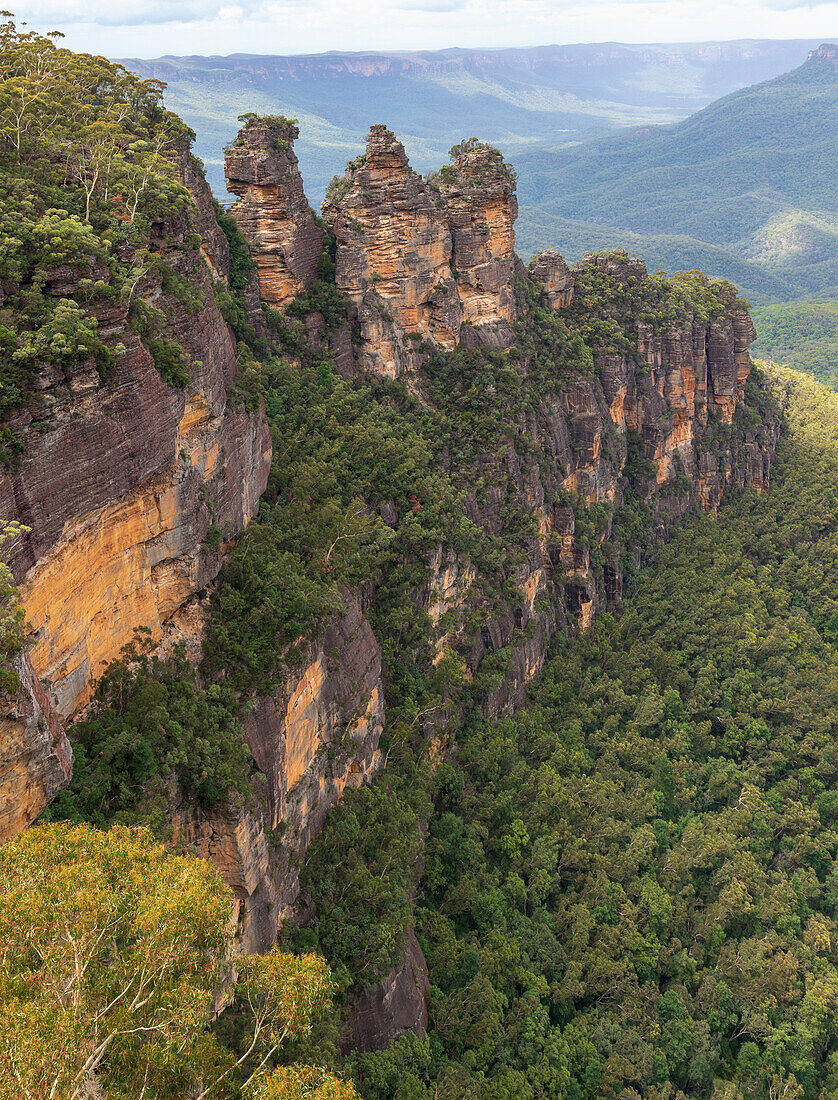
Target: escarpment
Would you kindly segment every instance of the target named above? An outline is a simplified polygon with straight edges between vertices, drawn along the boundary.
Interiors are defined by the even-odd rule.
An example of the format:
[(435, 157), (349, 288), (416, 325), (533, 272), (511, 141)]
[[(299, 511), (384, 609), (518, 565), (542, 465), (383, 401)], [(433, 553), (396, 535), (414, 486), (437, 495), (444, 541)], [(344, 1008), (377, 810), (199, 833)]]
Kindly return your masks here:
[(58, 793), (66, 787), (71, 777), (73, 760), (72, 751), (64, 730), (26, 654), (20, 654), (13, 663), (21, 687), (10, 696), (0, 698), (0, 841), (10, 838), (30, 824)]
[[(322, 335), (328, 297), (322, 289), (298, 299), (287, 345), (306, 373), (305, 339), (314, 338), (313, 360), (330, 359), (351, 387), (402, 382), (432, 423), (439, 469), (455, 494), (471, 535), (421, 551), (408, 599), (427, 616), (428, 676), (459, 679), (460, 686), (443, 686), (441, 698), (413, 714), (411, 727), (431, 740), (462, 711), (463, 682), (470, 702), (490, 718), (510, 713), (524, 701), (526, 686), (541, 670), (550, 640), (558, 630), (586, 628), (599, 608), (620, 602), (626, 569), (634, 569), (645, 546), (692, 508), (715, 509), (727, 486), (765, 487), (778, 431), (778, 419), (756, 385), (746, 401), (752, 327), (731, 286), (704, 280), (662, 280), (625, 252), (587, 256), (571, 269), (557, 251), (543, 253), (526, 269), (514, 254), (515, 178), (496, 151), (473, 141), (452, 150), (452, 165), (424, 180), (411, 170), (402, 146), (385, 126), (373, 126), (365, 151), (330, 188), (322, 212), (333, 236), (334, 286), (348, 302), (326, 325), (327, 334), (351, 326), (353, 370)], [(281, 786), (299, 774), (287, 752), (288, 703), (297, 690), (291, 680), (278, 699), (257, 704), (248, 736), (265, 785), (264, 821), (284, 820), (291, 850), (302, 856), (344, 780), (325, 794), (315, 746), (335, 736), (333, 719), (315, 736), (308, 721), (300, 725), (308, 767), (293, 787), (298, 812)], [(401, 504), (371, 480), (362, 491), (365, 506), (399, 537), (438, 504), (416, 485), (405, 489)], [(298, 888), (296, 873), (277, 872), (284, 854), (261, 880), (273, 913), (289, 913)], [(382, 1003), (423, 1004), (404, 965), (398, 966), (377, 985)], [(354, 1042), (377, 1047), (394, 1034), (361, 997)], [(364, 780), (373, 773), (378, 732), (360, 739), (370, 747), (349, 773)], [(379, 689), (386, 692), (399, 672), (385, 661)], [(319, 683), (316, 660), (296, 684)], [(257, 941), (270, 936), (272, 921), (261, 913)], [(395, 698), (386, 721), (400, 722), (400, 700)], [(392, 651), (392, 638), (379, 633), (378, 644)], [(248, 907), (259, 893), (247, 887)], [(333, 416), (326, 397), (322, 415)]]
[[(154, 224), (152, 251), (166, 267), (144, 261), (136, 294), (160, 311), (190, 366), (182, 390), (161, 377), (153, 336), (129, 321), (130, 302), (94, 302), (100, 332), (119, 350), (113, 372), (103, 377), (90, 360), (39, 375), (36, 397), (16, 425), (25, 443), (20, 464), (0, 481), (4, 514), (32, 528), (12, 549), (34, 635), (30, 657), (60, 716), (86, 704), (92, 682), (140, 626), (190, 642), (202, 684), (233, 685), (250, 758), (247, 795), (201, 800), (174, 790), (169, 808), (173, 843), (192, 846), (218, 864), (236, 896), (242, 947), (263, 950), (294, 913), (308, 849), (346, 790), (367, 783), (382, 765), (380, 739), (401, 745), (421, 738), (443, 757), (446, 735), (471, 709), (493, 719), (519, 707), (557, 632), (586, 629), (597, 609), (617, 603), (645, 548), (692, 508), (715, 509), (727, 486), (766, 486), (778, 420), (749, 372), (750, 320), (731, 286), (696, 277), (663, 279), (623, 252), (587, 256), (572, 268), (553, 250), (524, 266), (514, 253), (515, 177), (496, 150), (472, 139), (453, 149), (451, 164), (424, 180), (411, 170), (401, 143), (383, 126), (372, 126), (366, 150), (331, 187), (323, 208), (325, 234), (305, 201), (289, 123), (251, 118), (227, 153), (227, 178), (240, 200), (229, 210), (254, 259), (232, 254), (192, 161), (182, 164), (194, 201)], [(395, 1033), (374, 1020), (388, 1003), (404, 1005), (404, 1029), (422, 1023), (419, 963), (379, 976), (376, 995), (358, 999), (357, 1044), (378, 1047)], [(234, 261), (249, 274), (232, 310), (223, 294)], [(253, 519), (268, 485), (253, 542), (234, 540)], [(73, 271), (56, 272), (56, 293), (73, 292)], [(257, 393), (237, 394), (243, 361)], [(267, 543), (276, 551), (257, 568), (247, 563)], [(59, 775), (63, 749), (57, 733), (50, 743)], [(285, 624), (270, 647), (264, 641), (274, 619)], [(268, 420), (278, 458), (268, 481), (271, 447)], [(235, 564), (215, 582), (228, 550)]]
[[(186, 150), (179, 155), (180, 177), (191, 185), (191, 198), (152, 225), (149, 251), (140, 253), (124, 242), (112, 259), (135, 280), (128, 294), (103, 294), (85, 306), (105, 344), (114, 349), (113, 367), (103, 373), (92, 357), (40, 364), (32, 380), (32, 397), (24, 407), (6, 416), (5, 428), (19, 439), (20, 459), (0, 476), (0, 516), (29, 528), (11, 544), (9, 559), (20, 588), (30, 632), (28, 661), (45, 690), (31, 690), (29, 704), (53, 730), (88, 701), (92, 683), (142, 627), (158, 640), (172, 614), (216, 576), (221, 564), (220, 546), (236, 537), (254, 515), (267, 481), (272, 446), (263, 410), (245, 406), (233, 398), (238, 372), (235, 341), (216, 304), (214, 284), (225, 284), (231, 267), (227, 242), (217, 226), (208, 189)], [(62, 747), (51, 760), (34, 746), (29, 752), (28, 795), (11, 832), (25, 824), (56, 792), (69, 779), (68, 754)], [(88, 267), (76, 263), (47, 273), (47, 292), (68, 300), (84, 296)], [(22, 757), (4, 736), (2, 791), (14, 790)], [(164, 355), (176, 357), (187, 373), (174, 386), (160, 374)], [(96, 274), (105, 281), (110, 273), (104, 262)], [(53, 744), (66, 745), (54, 731)]]
[(236, 898), (241, 950), (265, 950), (275, 942), (281, 923), (290, 916), (299, 891), (299, 867), (311, 839), (318, 834), (330, 809), (337, 803), (346, 787), (355, 787), (370, 780), (381, 765), (379, 742), (384, 725), (384, 694), (380, 648), (356, 598), (347, 591), (344, 612), (290, 664), (275, 693), (256, 697), (244, 722), (244, 734), (255, 765), (252, 797), (245, 806), (202, 807), (185, 802), (173, 812), (173, 843), (190, 847), (217, 864)]

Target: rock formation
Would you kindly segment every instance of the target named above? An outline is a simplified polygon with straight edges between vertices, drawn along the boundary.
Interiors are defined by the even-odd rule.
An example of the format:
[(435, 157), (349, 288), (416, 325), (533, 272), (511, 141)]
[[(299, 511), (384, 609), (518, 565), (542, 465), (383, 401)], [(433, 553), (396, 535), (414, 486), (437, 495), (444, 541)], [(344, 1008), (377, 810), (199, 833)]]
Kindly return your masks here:
[(382, 1049), (395, 1039), (408, 1032), (421, 1032), (426, 1028), (428, 1019), (427, 1004), (430, 988), (427, 964), (418, 941), (412, 931), (408, 935), (402, 963), (376, 985), (363, 991), (351, 1007), (350, 1023), (341, 1043), (344, 1050), (366, 1051)]
[[(596, 609), (621, 598), (623, 547), (612, 539), (612, 524), (628, 493), (644, 504), (658, 535), (696, 503), (715, 509), (726, 485), (766, 485), (777, 425), (741, 417), (753, 330), (746, 313), (734, 308), (711, 321), (695, 310), (654, 326), (638, 307), (612, 311), (622, 333), (612, 348), (577, 336), (584, 319), (579, 287), (593, 274), (629, 289), (650, 290), (643, 262), (619, 253), (589, 256), (571, 272), (558, 252), (541, 253), (527, 271), (514, 254), (515, 177), (492, 148), (469, 140), (455, 150), (453, 163), (426, 181), (411, 170), (402, 146), (385, 126), (372, 126), (366, 151), (331, 188), (322, 210), (335, 239), (335, 281), (351, 303), (346, 321), (328, 332), (317, 310), (292, 324), (347, 377), (360, 365), (379, 377), (404, 376), (414, 396), (430, 407), (429, 352), (462, 349), (457, 370), (479, 372), (498, 362), (527, 382), (527, 399), (513, 408), (494, 385), (486, 389), (506, 434), (479, 459), (479, 479), (446, 449), (439, 461), (461, 487), (465, 515), (482, 537), (506, 543), (511, 514), (521, 519), (515, 552), (496, 586), (462, 548), (438, 547), (428, 555), (426, 582), (410, 596), (429, 616), (434, 662), (455, 653), (472, 681), (492, 654), (504, 660), (479, 702), (488, 717), (510, 713), (524, 701), (526, 685), (542, 668), (550, 639), (562, 624), (587, 628)], [(154, 243), (167, 264), (201, 291), (190, 308), (150, 273), (140, 292), (159, 306), (192, 365), (184, 391), (165, 384), (142, 337), (127, 325), (126, 305), (95, 305), (102, 335), (124, 347), (112, 376), (102, 379), (91, 361), (37, 377), (38, 397), (14, 425), (26, 443), (20, 464), (0, 478), (0, 516), (18, 519), (32, 529), (13, 546), (13, 562), (34, 632), (28, 689), (7, 708), (5, 770), (0, 773), (0, 831), (24, 827), (68, 778), (67, 744), (36, 677), (43, 677), (56, 714), (68, 717), (88, 700), (91, 681), (142, 625), (159, 639), (168, 628), (199, 651), (203, 620), (189, 600), (217, 576), (224, 547), (253, 517), (267, 480), (271, 444), (263, 412), (237, 407), (228, 394), (237, 372), (235, 343), (215, 304), (212, 282), (229, 277), (231, 258), (200, 173), (185, 153), (182, 168), (196, 206), (160, 221)], [(175, 806), (173, 843), (193, 846), (218, 864), (236, 896), (242, 948), (255, 951), (271, 944), (298, 896), (298, 863), (346, 786), (366, 782), (381, 764), (378, 745), (384, 722), (381, 651), (363, 611), (371, 592), (344, 591), (344, 612), (319, 637), (307, 639), (273, 696), (249, 698), (245, 732), (255, 765), (251, 797), (244, 806)], [(241, 196), (231, 211), (254, 251), (262, 300), (280, 309), (315, 281), (324, 239), (306, 202), (291, 144), (298, 131), (291, 123), (250, 119), (226, 157), (229, 186)], [(411, 957), (356, 1006), (356, 1045), (373, 1048), (424, 1020), (421, 954), (416, 944)], [(248, 322), (259, 335), (267, 334), (255, 285), (245, 295)], [(56, 294), (72, 293), (76, 272), (60, 269), (51, 274)], [(397, 525), (393, 503), (376, 505), (386, 524)], [(427, 716), (427, 733), (436, 737), (438, 716)]]
[(372, 126), (365, 154), (349, 165), (344, 179), (333, 181), (322, 207), (323, 215), (336, 238), (336, 285), (350, 297), (357, 311), (363, 343), (364, 364), (378, 375), (393, 377), (417, 363), (416, 354), (406, 334), (428, 338), (443, 347), (452, 348), (458, 340), (461, 317), (456, 287), (450, 266), (452, 247), (450, 231), (433, 192), (410, 167), (402, 145), (385, 126)]
[(262, 299), (270, 306), (280, 310), (294, 297), (309, 288), (318, 277), (323, 238), (304, 193), (293, 142), (300, 133), (296, 124), (283, 118), (258, 119), (253, 117), (241, 129), (225, 156), (225, 172), (228, 189), (239, 197), (231, 212), (249, 245), (258, 267), (259, 285)]
[(72, 751), (64, 731), (26, 654), (21, 654), (13, 663), (20, 680), (20, 689), (14, 697), (0, 699), (0, 841), (6, 840), (28, 826), (44, 808), (69, 782), (72, 772)]
[(288, 917), (299, 892), (298, 866), (311, 839), (319, 833), (326, 816), (345, 788), (367, 782), (380, 766), (379, 740), (384, 724), (384, 697), (380, 649), (359, 604), (348, 590), (344, 595), (346, 610), (290, 669), (282, 686), (270, 697), (256, 697), (245, 723), (245, 734), (258, 771), (253, 782), (253, 800), (244, 808), (223, 807), (206, 810), (185, 804), (174, 813), (174, 844), (192, 847), (219, 866), (236, 899), (241, 949), (264, 950), (275, 941), (280, 922)]
[(465, 143), (452, 163), (426, 182), (411, 169), (401, 143), (384, 125), (371, 127), (365, 154), (349, 164), (344, 178), (332, 181), (321, 210), (336, 239), (336, 284), (352, 300), (360, 327), (363, 366), (379, 376), (394, 377), (419, 365), (417, 342), (424, 338), (448, 351), (460, 342), (462, 325), (473, 326), (488, 343), (509, 347), (515, 312), (512, 274), (514, 263), (514, 221), (517, 215), (514, 177), (497, 150), (481, 143)]
[(546, 250), (533, 257), (529, 267), (530, 274), (539, 284), (550, 307), (554, 309), (563, 309), (572, 303), (574, 288), (573, 274), (558, 250)]
[[(191, 185), (195, 206), (165, 218), (155, 228), (154, 242), (169, 269), (189, 282), (195, 297), (185, 303), (164, 288), (162, 276), (149, 271), (138, 291), (165, 315), (169, 331), (189, 359), (189, 383), (180, 390), (165, 384), (143, 339), (128, 323), (128, 302), (106, 299), (91, 305), (103, 339), (122, 348), (111, 373), (103, 379), (91, 358), (64, 369), (49, 364), (34, 379), (36, 398), (7, 424), (23, 441), (20, 463), (0, 475), (0, 518), (23, 522), (30, 530), (11, 543), (10, 560), (31, 629), (29, 656), (35, 676), (45, 682), (51, 706), (59, 717), (67, 718), (89, 699), (91, 683), (142, 626), (159, 639), (167, 618), (217, 574), (222, 560), (217, 544), (203, 546), (212, 526), (226, 542), (241, 531), (255, 512), (267, 481), (272, 445), (263, 411), (237, 407), (228, 394), (238, 372), (234, 340), (215, 303), (213, 278), (226, 278), (231, 265), (226, 242), (215, 224), (209, 190), (185, 151), (180, 169)], [(58, 750), (58, 770), (33, 741), (28, 758), (44, 762), (40, 775), (31, 764), (28, 801), (40, 809), (54, 794), (67, 754)], [(0, 775), (0, 798), (10, 798), (20, 772), (9, 761)], [(67, 294), (83, 273), (56, 271), (56, 293)], [(211, 223), (216, 233), (200, 237), (202, 248), (194, 250), (190, 236)], [(32, 705), (49, 712), (35, 690)], [(127, 244), (122, 259), (132, 259)]]
[(509, 347), (512, 336), (510, 327), (516, 316), (512, 276), (516, 259), (514, 224), (518, 213), (514, 173), (504, 162), (500, 152), (489, 145), (473, 141), (463, 142), (455, 154), (452, 164), (443, 168), (435, 178), (444, 201), (444, 214), (452, 235), (451, 269), (455, 276), (462, 312), (462, 322), (475, 326), (499, 324), (503, 332), (496, 334), (495, 342)]

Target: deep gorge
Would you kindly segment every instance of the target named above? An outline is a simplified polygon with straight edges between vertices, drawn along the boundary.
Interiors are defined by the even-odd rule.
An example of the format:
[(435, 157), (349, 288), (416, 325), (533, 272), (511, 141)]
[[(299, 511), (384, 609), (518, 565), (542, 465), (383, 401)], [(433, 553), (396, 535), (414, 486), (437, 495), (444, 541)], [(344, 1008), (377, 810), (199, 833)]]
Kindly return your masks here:
[[(723, 943), (692, 962), (664, 944), (664, 931), (694, 919), (661, 898), (668, 855), (690, 841), (698, 778), (723, 801), (775, 720), (770, 706), (749, 723), (721, 698), (747, 688), (693, 648), (660, 634), (679, 569), (688, 535), (710, 554), (699, 589), (682, 586), (677, 620), (696, 614), (717, 576), (721, 514), (758, 517), (779, 436), (783, 386), (750, 364), (753, 325), (733, 286), (692, 272), (665, 277), (623, 251), (589, 255), (572, 269), (552, 250), (525, 266), (514, 252), (515, 176), (498, 151), (472, 138), (453, 148), (450, 163), (424, 180), (411, 170), (397, 137), (375, 124), (365, 152), (331, 186), (319, 218), (308, 207), (293, 148), (298, 128), (289, 119), (248, 117), (226, 155), (229, 186), (240, 198), (227, 212), (215, 207), (183, 131), (171, 137), (168, 188), (137, 227), (106, 203), (84, 222), (77, 185), (56, 182), (34, 210), (21, 261), (2, 278), (4, 315), (35, 341), (61, 309), (97, 334), (64, 358), (34, 352), (0, 427), (9, 454), (0, 482), (0, 515), (25, 525), (8, 552), (29, 625), (29, 645), (16, 659), (21, 686), (4, 711), (0, 830), (9, 837), (37, 819), (151, 824), (162, 840), (213, 861), (235, 894), (239, 948), (259, 952), (282, 940), (324, 952), (339, 982), (340, 1002), (311, 1041), (319, 1059), (355, 1071), (365, 1096), (543, 1096), (624, 1095), (632, 1087), (710, 1091), (715, 1076), (744, 1046), (689, 1027), (720, 992), (690, 988), (700, 967), (722, 966)], [(764, 961), (792, 948), (742, 925), (738, 873), (726, 866), (731, 928)], [(614, 1017), (590, 1005), (620, 1001), (646, 1022), (654, 986), (663, 1003), (657, 1032), (637, 1023), (613, 1041)], [(58, 193), (67, 206), (51, 250), (32, 244)], [(615, 834), (585, 833), (584, 798), (597, 798), (594, 825), (613, 820)], [(742, 838), (763, 809), (749, 793)], [(749, 554), (726, 547), (734, 571)], [(832, 628), (815, 624), (812, 646)]]

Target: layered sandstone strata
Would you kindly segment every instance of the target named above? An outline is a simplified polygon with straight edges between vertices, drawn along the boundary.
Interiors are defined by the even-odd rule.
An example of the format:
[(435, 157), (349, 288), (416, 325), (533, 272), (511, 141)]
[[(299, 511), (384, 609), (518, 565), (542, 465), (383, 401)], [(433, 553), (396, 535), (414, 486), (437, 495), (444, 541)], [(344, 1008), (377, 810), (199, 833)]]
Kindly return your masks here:
[(293, 143), (300, 133), (295, 123), (285, 119), (261, 119), (253, 117), (245, 124), (228, 150), (225, 159), (225, 173), (228, 190), (240, 198), (230, 211), (247, 241), (257, 265), (259, 284), (262, 300), (280, 311), (290, 300), (310, 287), (318, 277), (320, 258), (323, 248), (323, 234), (314, 221), (314, 215), (305, 196)]
[(410, 167), (403, 146), (385, 126), (375, 124), (370, 131), (365, 154), (349, 165), (343, 180), (333, 180), (322, 207), (323, 215), (336, 239), (336, 284), (353, 302), (360, 326), (365, 365), (379, 375), (394, 377), (417, 362), (415, 351), (407, 335), (427, 338), (448, 349), (456, 344), (462, 319), (456, 285), (450, 269), (452, 246), (450, 231), (433, 191)]
[(28, 826), (54, 797), (65, 787), (71, 778), (73, 758), (71, 749), (63, 728), (26, 654), (22, 654), (13, 662), (20, 681), (20, 689), (14, 696), (0, 698), (0, 841), (6, 840)]
[(448, 351), (460, 342), (462, 325), (468, 325), (495, 346), (510, 346), (515, 309), (512, 275), (515, 262), (513, 225), (517, 215), (514, 176), (497, 151), (482, 143), (465, 143), (452, 163), (426, 182), (411, 169), (402, 145), (383, 124), (371, 127), (365, 153), (349, 165), (343, 179), (334, 179), (321, 209), (336, 240), (336, 284), (352, 301), (360, 328), (363, 365), (380, 376), (394, 377), (419, 365), (418, 341), (425, 340)]
[(444, 200), (444, 212), (452, 237), (451, 266), (455, 276), (462, 312), (462, 322), (476, 326), (502, 325), (498, 343), (508, 346), (512, 336), (510, 327), (516, 316), (512, 275), (516, 260), (514, 224), (518, 213), (514, 173), (504, 162), (499, 151), (484, 143), (469, 141), (460, 146), (451, 165), (445, 167), (435, 177)]
[[(480, 467), (487, 489), (466, 495), (466, 515), (486, 535), (501, 535), (504, 515), (511, 505), (533, 516), (537, 530), (513, 578), (520, 597), (501, 610), (479, 598), (482, 580), (466, 557), (437, 554), (431, 564), (428, 607), (433, 622), (445, 621), (448, 631), (435, 639), (437, 662), (453, 647), (463, 652), (463, 625), (476, 609), (483, 617), (481, 631), (468, 646), (467, 665), (474, 676), (488, 653), (511, 650), (502, 684), (488, 693), (483, 708), (490, 715), (509, 713), (522, 703), (528, 681), (540, 671), (550, 636), (564, 619), (585, 630), (599, 608), (622, 597), (622, 567), (619, 549), (599, 550), (609, 544), (613, 513), (623, 505), (626, 488), (649, 507), (657, 537), (696, 503), (711, 511), (717, 507), (727, 485), (765, 487), (778, 432), (777, 418), (748, 424), (733, 419), (743, 401), (748, 369), (747, 344), (753, 337), (748, 315), (735, 309), (727, 321), (710, 323), (687, 310), (682, 319), (653, 330), (637, 311), (635, 347), (631, 351), (594, 353), (592, 370), (564, 363), (559, 386), (545, 389), (529, 418), (530, 442), (541, 458), (532, 463), (510, 445), (484, 457)], [(554, 251), (537, 258), (530, 270), (550, 308), (565, 309), (571, 304), (576, 276)], [(647, 270), (638, 258), (611, 254), (586, 257), (577, 270), (581, 277), (590, 264), (641, 293)], [(577, 517), (581, 504), (608, 508), (593, 538), (588, 521), (580, 531)], [(530, 360), (524, 355), (520, 369), (530, 370)], [(731, 424), (721, 434), (715, 424)], [(576, 509), (562, 501), (578, 500)]]
[(558, 250), (550, 249), (540, 253), (530, 262), (529, 271), (531, 275), (539, 284), (550, 307), (554, 309), (563, 309), (570, 305), (573, 299), (574, 287), (573, 273)]
[[(69, 779), (68, 757), (53, 717), (67, 718), (89, 699), (92, 683), (141, 626), (160, 638), (167, 618), (215, 576), (222, 563), (218, 545), (239, 533), (254, 514), (267, 481), (272, 449), (264, 410), (249, 411), (235, 404), (230, 394), (238, 371), (234, 340), (215, 303), (214, 282), (230, 275), (230, 258), (225, 239), (215, 223), (210, 193), (186, 150), (180, 167), (196, 202), (156, 223), (152, 244), (170, 272), (191, 288), (189, 299), (167, 291), (163, 276), (152, 268), (136, 289), (165, 319), (167, 337), (181, 346), (189, 365), (189, 383), (179, 390), (164, 382), (142, 337), (128, 325), (128, 302), (108, 299), (90, 304), (102, 338), (120, 351), (111, 372), (103, 378), (92, 360), (41, 368), (34, 380), (35, 398), (8, 423), (24, 443), (20, 462), (0, 475), (0, 518), (22, 522), (29, 530), (10, 544), (10, 560), (31, 630), (28, 656), (34, 673), (29, 706), (41, 712), (37, 721), (7, 709), (4, 745), (32, 734), (31, 746), (21, 745), (17, 760), (27, 759), (28, 791), (17, 819), (21, 826), (56, 793)], [(5, 751), (0, 773), (0, 800), (17, 801), (21, 767)], [(62, 296), (74, 293), (84, 272), (56, 269), (47, 286)], [(43, 749), (45, 722), (55, 753)], [(131, 263), (131, 248), (123, 244), (120, 259)]]
[(379, 741), (385, 720), (380, 648), (355, 596), (344, 592), (345, 612), (309, 648), (273, 696), (256, 698), (245, 723), (245, 735), (258, 770), (253, 783), (253, 797), (245, 808), (224, 807), (205, 810), (185, 805), (176, 812), (174, 842), (195, 848), (219, 866), (235, 897), (241, 947), (247, 951), (264, 950), (274, 942), (280, 922), (288, 916), (299, 891), (298, 867), (310, 842), (320, 831), (327, 815), (345, 789), (368, 781), (380, 765)]

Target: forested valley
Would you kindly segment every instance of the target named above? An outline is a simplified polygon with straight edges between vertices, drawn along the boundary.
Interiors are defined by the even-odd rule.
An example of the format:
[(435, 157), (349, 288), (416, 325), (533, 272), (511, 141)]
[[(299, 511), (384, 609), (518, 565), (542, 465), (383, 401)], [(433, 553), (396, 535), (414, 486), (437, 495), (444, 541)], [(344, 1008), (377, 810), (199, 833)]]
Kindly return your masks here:
[[(234, 217), (212, 203), (182, 122), (162, 108), (163, 87), (6, 23), (0, 27), (0, 439), (6, 499), (1, 542), (22, 556), (0, 570), (4, 766), (37, 754), (14, 740), (27, 733), (69, 770), (31, 814), (21, 787), (4, 786), (3, 814), (17, 799), (23, 824), (0, 847), (0, 1098), (158, 1100), (538, 1100), (838, 1097), (838, 489), (838, 394), (803, 374), (747, 360), (750, 321), (733, 285), (695, 272), (651, 275), (627, 252), (591, 255), (571, 272), (555, 252), (525, 268), (511, 252), (492, 259), (509, 275), (506, 317), (482, 343), (466, 320), (451, 347), (405, 332), (398, 352), (415, 367), (386, 377), (358, 367), (368, 333), (339, 281), (342, 222), (316, 219), (315, 272), (281, 311), (259, 303), (256, 262)], [(374, 725), (366, 697), (317, 751), (312, 790), (338, 772), (342, 785), (303, 846), (294, 847), (245, 729), (260, 706), (279, 699), (295, 666), (327, 674), (342, 658), (337, 642), (311, 649), (352, 603), (377, 659), (386, 712), (369, 771), (350, 773), (360, 729)], [(135, 502), (151, 532), (125, 547), (142, 589), (168, 593), (190, 576), (173, 637), (150, 615), (118, 658), (72, 669), (82, 687), (60, 717), (28, 663), (51, 623), (26, 624), (33, 569), (70, 543), (102, 553), (108, 614), (88, 609), (100, 635), (141, 602), (89, 532), (97, 522), (128, 540)], [(67, 444), (31, 475), (35, 449), (95, 417), (97, 441), (152, 393), (146, 429), (171, 416), (170, 456), (48, 536), (37, 529), (36, 489), (79, 458)], [(514, 174), (497, 150), (472, 138), (451, 149), (452, 162), (426, 181), (411, 172), (393, 134), (372, 129), (369, 157), (382, 147), (435, 232), (463, 194), (514, 205)], [(360, 997), (395, 973), (413, 943), (427, 968), (426, 1021), (377, 1049), (360, 1049), (347, 1026)], [(199, 858), (228, 822), (232, 838), (299, 879), (283, 920), (272, 897), (260, 911), (279, 939), (247, 954), (241, 943), (267, 874), (250, 892), (224, 862)], [(665, 447), (683, 426), (663, 367), (687, 371), (695, 343), (722, 348), (732, 383), (690, 427), (701, 461), (671, 458)], [(290, 175), (294, 122), (246, 115), (241, 121)], [(432, 561), (444, 558), (470, 578), (461, 595), (431, 610)], [(398, 331), (378, 276), (362, 304), (376, 338)], [(332, 189), (332, 201), (369, 202), (363, 156)], [(124, 439), (88, 458), (87, 481), (116, 479)], [(464, 276), (450, 258), (431, 305), (442, 314)], [(618, 422), (629, 391), (647, 435)], [(101, 564), (91, 553), (74, 560), (78, 586)], [(350, 245), (372, 230), (348, 217)], [(762, 463), (782, 427), (769, 481)], [(607, 402), (607, 371), (626, 371)], [(247, 488), (253, 509), (228, 505)]]
[[(381, 1054), (362, 1055), (352, 1064), (363, 1096), (533, 1097), (538, 1096), (830, 1096), (836, 1088), (836, 891), (835, 714), (838, 666), (835, 574), (838, 549), (838, 396), (804, 376), (765, 368), (785, 408), (784, 431), (770, 488), (763, 497), (749, 491), (723, 503), (716, 518), (696, 518), (655, 551), (618, 613), (600, 614), (584, 637), (561, 640), (525, 711), (505, 722), (466, 721), (444, 763), (434, 768), (421, 754), (392, 769), (374, 789), (354, 794), (334, 814), (305, 870), (305, 885), (318, 903), (318, 917), (300, 940), (321, 950), (347, 985), (364, 972), (383, 926), (415, 926), (430, 968), (432, 1025), (426, 1039), (404, 1038)], [(428, 823), (420, 878), (411, 875), (417, 856), (403, 842), (408, 822)]]

